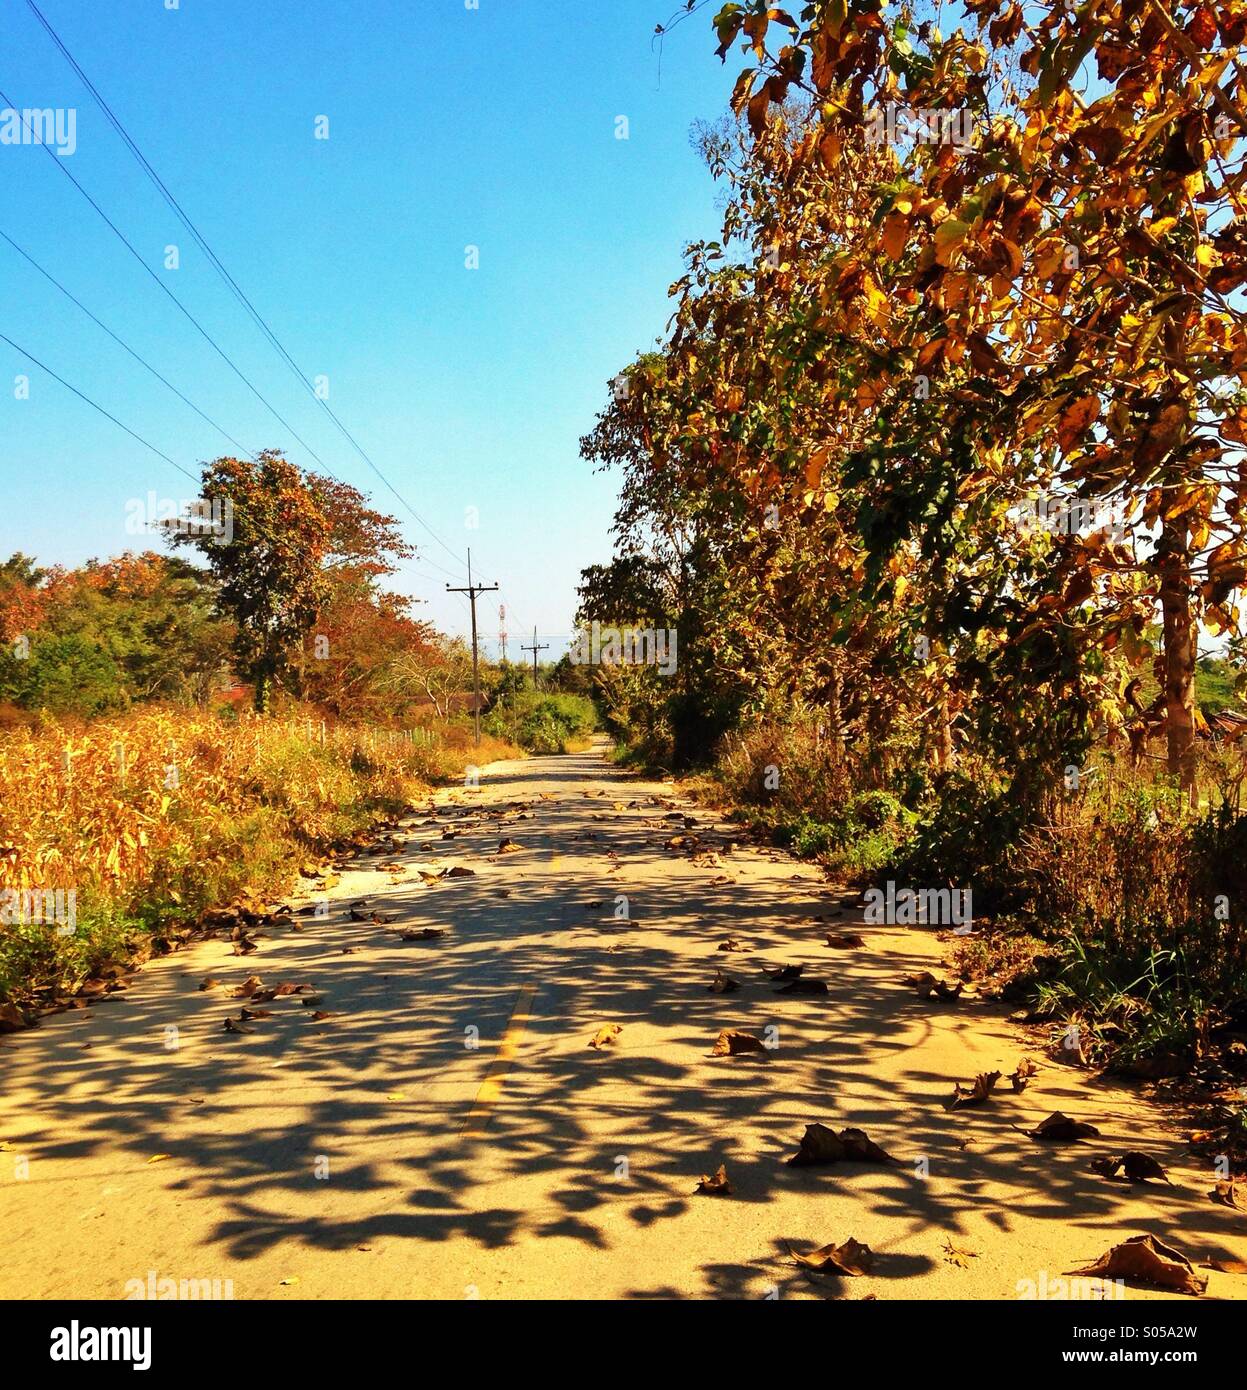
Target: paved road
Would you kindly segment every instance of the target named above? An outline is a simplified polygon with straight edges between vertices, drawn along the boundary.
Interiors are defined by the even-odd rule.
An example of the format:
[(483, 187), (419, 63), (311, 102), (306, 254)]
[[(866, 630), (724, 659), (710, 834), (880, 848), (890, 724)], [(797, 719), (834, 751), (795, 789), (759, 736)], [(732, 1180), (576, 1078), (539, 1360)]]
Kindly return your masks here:
[[(332, 890), (329, 916), (270, 931), (244, 959), (225, 940), (207, 941), (146, 967), (118, 1000), (59, 1015), (0, 1043), (0, 1297), (124, 1297), (130, 1280), (230, 1280), (235, 1298), (1017, 1297), (1019, 1282), (1060, 1275), (1134, 1233), (1151, 1232), (1176, 1242), (1194, 1258), (1246, 1256), (1243, 1217), (1208, 1200), (1213, 1175), (1194, 1165), (1175, 1130), (1137, 1095), (1048, 1062), (1028, 1091), (974, 1110), (948, 1110), (953, 1081), (1012, 1067), (1034, 1042), (987, 1004), (928, 1005), (898, 982), (906, 972), (938, 967), (941, 948), (929, 932), (837, 921), (866, 935), (865, 950), (831, 950), (817, 916), (834, 911), (843, 891), (780, 853), (734, 842), (740, 833), (704, 811), (672, 805), (672, 787), (622, 777), (594, 752), (491, 765), (478, 792), (449, 791), (400, 828), (402, 876), (361, 855)], [(888, 1167), (791, 1168), (784, 1161), (814, 1120), (862, 1128), (901, 1161)], [(312, 982), (324, 996), (319, 1023), (297, 995), (275, 999), (247, 1035), (222, 1031), (241, 1006), (225, 992), (254, 973), (267, 984)], [(1087, 1171), (1089, 1157), (1113, 1146), (1145, 1148), (1168, 1166), (1176, 1186), (1130, 1190)], [(852, 1237), (877, 1252), (872, 1275), (840, 1281), (801, 1273), (787, 1255)], [(1016, 1132), (1057, 1108), (1095, 1122), (1105, 1142), (1053, 1151)], [(719, 1028), (775, 1029), (778, 1047), (761, 1057), (709, 1057)], [(800, 963), (830, 985), (826, 997), (779, 996), (761, 964)], [(696, 1180), (725, 1162), (733, 1196), (694, 1195)], [(394, 924), (350, 921), (348, 904), (366, 895)], [(459, 864), (476, 874), (427, 884), (413, 868)], [(1244, 1279), (1213, 1272), (1210, 1296), (1242, 1297)], [(447, 929), (437, 942), (401, 943), (393, 927)], [(743, 980), (732, 996), (707, 992), (717, 965)], [(665, 847), (690, 813), (702, 846)], [(589, 1049), (596, 1029), (623, 1025), (614, 1047)], [(716, 950), (729, 933), (750, 946), (743, 954)], [(208, 974), (225, 988), (197, 989)], [(521, 848), (498, 855), (503, 836)]]

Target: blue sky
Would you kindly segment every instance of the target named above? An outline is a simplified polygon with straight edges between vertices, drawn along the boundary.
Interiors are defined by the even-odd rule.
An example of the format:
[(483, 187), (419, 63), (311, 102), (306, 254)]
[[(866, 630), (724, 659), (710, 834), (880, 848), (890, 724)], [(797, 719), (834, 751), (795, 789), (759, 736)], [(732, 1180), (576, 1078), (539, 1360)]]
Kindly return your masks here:
[[(38, 0), (41, 10), (306, 376), (328, 376), (331, 406), (402, 495), (459, 556), (471, 545), (478, 579), (501, 582), (512, 642), (568, 633), (579, 570), (607, 557), (616, 483), (578, 459), (578, 437), (589, 429), (616, 371), (663, 332), (685, 242), (717, 233), (716, 190), (689, 141), (692, 122), (722, 113), (739, 63), (719, 64), (705, 12), (674, 30), (659, 59), (652, 32), (677, 7), (673, 0), (483, 0), (471, 11), (459, 0), (184, 0), (172, 11), (160, 0)], [(65, 163), (250, 380), (332, 469), (399, 515), (422, 554), (395, 585), (430, 602), (418, 611), (448, 630), (466, 630), (466, 604), (442, 589), (463, 567), (395, 502), (251, 323), (149, 183), (22, 0), (0, 0), (0, 87), (17, 107), (76, 107), (77, 150)], [(0, 548), (68, 565), (136, 546), (126, 527), (128, 498), (186, 496), (188, 481), (0, 342)], [(246, 448), (283, 447), (297, 462), (316, 466), (136, 264), (42, 148), (0, 146), (0, 227)], [(2, 241), (0, 245), (0, 330), (191, 472), (232, 447), (113, 343)], [(497, 604), (483, 601), (482, 634), (497, 634)], [(30, 376), (30, 399), (14, 399), (17, 374)], [(180, 269), (163, 269), (168, 244), (180, 247)], [(480, 270), (465, 270), (466, 246), (479, 246)], [(314, 139), (316, 117), (328, 116), (329, 140)], [(616, 117), (627, 116), (629, 139), (616, 139)]]

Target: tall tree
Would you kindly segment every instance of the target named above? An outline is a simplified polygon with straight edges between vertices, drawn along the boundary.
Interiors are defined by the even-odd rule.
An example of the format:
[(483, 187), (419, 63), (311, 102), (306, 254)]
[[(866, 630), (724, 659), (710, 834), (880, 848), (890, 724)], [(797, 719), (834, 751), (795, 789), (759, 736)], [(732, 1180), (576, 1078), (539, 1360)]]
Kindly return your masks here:
[(369, 508), (363, 494), (349, 485), (301, 470), (276, 450), (264, 450), (254, 461), (223, 457), (204, 467), (202, 497), (224, 521), (225, 534), (189, 530), (175, 522), (168, 526), (171, 543), (198, 547), (215, 579), (218, 605), (235, 622), (234, 656), (241, 674), (253, 684), (256, 711), (268, 710), (274, 685), (290, 668), (292, 658), (334, 595), (367, 593), (378, 576), (392, 571), (395, 560), (413, 553), (400, 536), (395, 519)]

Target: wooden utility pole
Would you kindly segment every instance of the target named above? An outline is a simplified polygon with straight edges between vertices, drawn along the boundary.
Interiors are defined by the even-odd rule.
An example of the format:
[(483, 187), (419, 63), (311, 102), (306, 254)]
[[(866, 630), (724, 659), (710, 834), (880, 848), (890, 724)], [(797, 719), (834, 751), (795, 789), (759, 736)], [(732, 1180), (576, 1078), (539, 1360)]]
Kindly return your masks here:
[(474, 715), (475, 743), (479, 747), (480, 739), (480, 700), (476, 600), (481, 593), (497, 591), (499, 587), (496, 583), (489, 586), (472, 584), (470, 548), (467, 553), (468, 567), (468, 585), (464, 587), (453, 587), (447, 584), (447, 592), (462, 593), (469, 595), (471, 610), (472, 652), (474, 692)]
[(526, 652), (530, 650), (533, 654), (533, 662), (534, 688), (537, 684), (538, 672), (538, 655), (539, 651), (550, 649), (548, 644), (537, 645), (537, 631), (535, 626), (533, 636), (534, 640), (532, 645), (522, 645), (521, 650)]

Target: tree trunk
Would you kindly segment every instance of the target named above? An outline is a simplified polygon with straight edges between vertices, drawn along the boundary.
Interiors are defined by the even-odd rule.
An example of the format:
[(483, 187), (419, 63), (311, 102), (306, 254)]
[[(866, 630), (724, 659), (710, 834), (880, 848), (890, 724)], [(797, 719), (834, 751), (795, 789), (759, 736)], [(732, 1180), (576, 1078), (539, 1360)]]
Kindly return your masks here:
[(269, 712), (271, 701), (272, 673), (270, 667), (266, 664), (257, 668), (254, 673), (254, 709), (257, 714), (265, 715)]
[(1191, 585), (1186, 527), (1183, 521), (1163, 522), (1158, 553), (1161, 579), (1160, 596), (1163, 618), (1164, 687), (1168, 770), (1194, 803), (1196, 791), (1195, 682), (1196, 641), (1191, 610)]
[(831, 659), (831, 675), (829, 684), (827, 710), (830, 731), (837, 761), (843, 761), (846, 744), (843, 720), (841, 666), (838, 653), (833, 652)]

